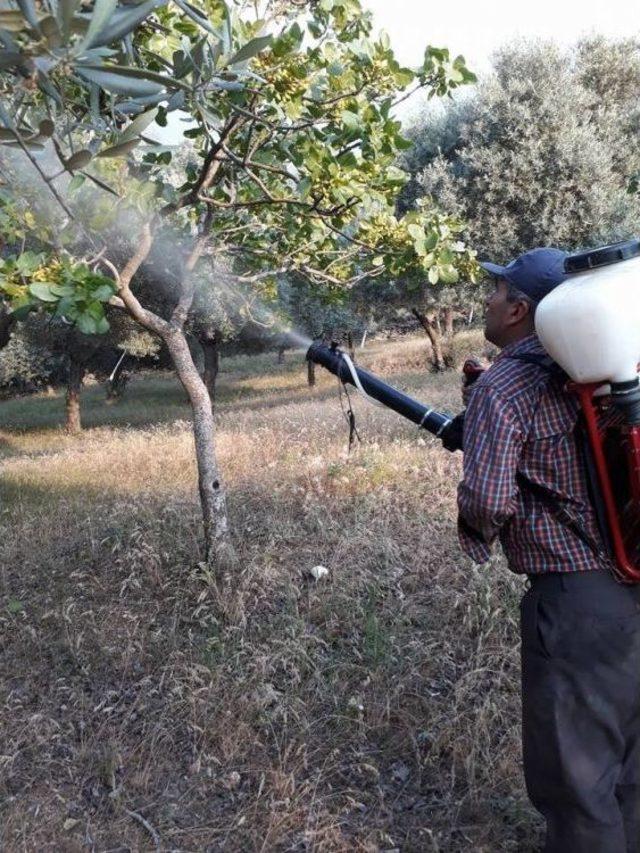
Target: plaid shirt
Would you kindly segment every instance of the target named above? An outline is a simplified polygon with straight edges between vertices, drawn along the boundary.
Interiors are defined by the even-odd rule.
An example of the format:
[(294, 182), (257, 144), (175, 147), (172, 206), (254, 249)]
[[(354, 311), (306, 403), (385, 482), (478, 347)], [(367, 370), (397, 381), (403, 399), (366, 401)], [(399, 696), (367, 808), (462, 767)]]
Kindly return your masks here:
[(508, 357), (525, 353), (546, 354), (536, 336), (532, 335), (504, 348), (494, 363), (474, 384), (466, 411), (463, 437), (464, 459), (464, 477), (458, 488), (459, 535), (462, 548), (475, 562), (482, 563), (489, 559), (494, 541), (499, 538), (512, 570), (517, 573), (575, 572), (603, 568), (603, 563), (583, 540), (554, 514), (553, 508), (532, 491), (527, 490), (525, 481), (540, 485), (558, 497), (580, 520), (582, 526), (597, 543), (600, 539), (594, 511), (589, 500), (587, 484), (574, 433), (578, 409), (578, 401), (565, 392), (560, 381), (541, 366)]

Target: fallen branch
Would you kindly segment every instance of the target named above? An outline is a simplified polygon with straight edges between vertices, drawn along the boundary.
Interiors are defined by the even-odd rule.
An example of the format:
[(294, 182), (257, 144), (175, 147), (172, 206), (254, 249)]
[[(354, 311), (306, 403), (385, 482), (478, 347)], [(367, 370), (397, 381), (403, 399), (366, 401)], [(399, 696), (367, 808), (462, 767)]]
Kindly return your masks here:
[(125, 808), (125, 812), (133, 819), (139, 823), (149, 834), (153, 840), (157, 851), (161, 851), (161, 843), (159, 834), (155, 829), (140, 813)]

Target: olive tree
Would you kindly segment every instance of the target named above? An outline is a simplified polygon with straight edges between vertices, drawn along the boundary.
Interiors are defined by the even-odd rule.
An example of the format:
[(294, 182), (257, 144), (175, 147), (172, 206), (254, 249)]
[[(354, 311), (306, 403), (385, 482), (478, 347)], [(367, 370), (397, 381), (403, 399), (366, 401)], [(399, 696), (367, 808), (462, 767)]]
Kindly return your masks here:
[(548, 43), (522, 43), (503, 48), (495, 55), (493, 72), (484, 79), (473, 94), (452, 105), (435, 130), (426, 114), (409, 134), (421, 142), (421, 150), (412, 151), (413, 193), (434, 198), (443, 208), (466, 223), (463, 234), (481, 254), (502, 261), (536, 245), (551, 244), (570, 249), (626, 237), (638, 231), (640, 219), (636, 188), (640, 153), (637, 143), (639, 122), (640, 46), (635, 41), (611, 42), (598, 38), (585, 40), (570, 52)]

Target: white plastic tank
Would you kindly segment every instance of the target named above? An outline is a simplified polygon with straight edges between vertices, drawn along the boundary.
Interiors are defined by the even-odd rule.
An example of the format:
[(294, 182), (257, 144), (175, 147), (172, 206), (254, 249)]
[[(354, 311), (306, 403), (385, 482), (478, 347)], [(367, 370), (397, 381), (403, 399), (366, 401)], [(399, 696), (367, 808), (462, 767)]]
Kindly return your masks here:
[(637, 366), (640, 361), (640, 241), (634, 240), (571, 256), (566, 261), (567, 270), (574, 273), (540, 302), (535, 315), (536, 332), (545, 349), (573, 380), (579, 383), (608, 382), (628, 382), (637, 378)]

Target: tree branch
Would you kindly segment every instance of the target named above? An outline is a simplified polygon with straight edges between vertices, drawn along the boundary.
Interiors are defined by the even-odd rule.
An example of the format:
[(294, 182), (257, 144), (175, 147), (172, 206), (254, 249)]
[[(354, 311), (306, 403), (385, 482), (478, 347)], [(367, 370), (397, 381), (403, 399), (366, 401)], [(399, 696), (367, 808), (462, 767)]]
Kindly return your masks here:
[[(120, 300), (126, 309), (136, 321), (146, 328), (164, 337), (170, 332), (170, 325), (159, 316), (144, 308), (130, 289), (131, 280), (148, 256), (153, 244), (153, 236), (150, 223), (145, 223), (142, 230), (141, 239), (137, 249), (127, 262), (120, 274), (117, 269), (109, 260), (104, 257), (100, 258), (100, 263), (104, 264), (112, 273), (118, 290), (118, 296), (111, 298)], [(109, 303), (121, 307), (118, 302)]]
[(208, 189), (212, 184), (225, 157), (220, 158), (219, 155), (225, 143), (233, 133), (235, 129), (243, 123), (239, 118), (235, 117), (230, 120), (222, 131), (219, 140), (212, 147), (206, 156), (196, 184), (176, 202), (167, 205), (160, 211), (161, 215), (165, 216), (195, 202), (199, 198), (202, 191)]

